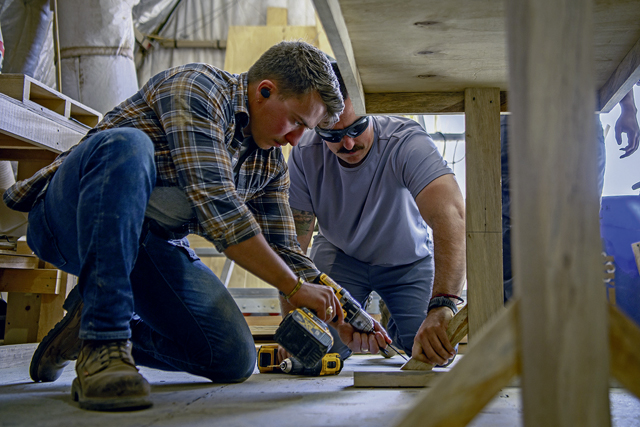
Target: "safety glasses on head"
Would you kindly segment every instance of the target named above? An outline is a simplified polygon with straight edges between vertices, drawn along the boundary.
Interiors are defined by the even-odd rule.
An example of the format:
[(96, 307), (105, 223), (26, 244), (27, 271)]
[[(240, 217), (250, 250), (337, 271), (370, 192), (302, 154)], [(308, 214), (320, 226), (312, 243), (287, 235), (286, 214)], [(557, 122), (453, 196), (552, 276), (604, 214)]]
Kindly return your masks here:
[(359, 136), (367, 129), (369, 122), (369, 116), (363, 116), (346, 128), (333, 130), (316, 127), (315, 132), (324, 140), (328, 142), (336, 143), (340, 142), (345, 135), (354, 138)]

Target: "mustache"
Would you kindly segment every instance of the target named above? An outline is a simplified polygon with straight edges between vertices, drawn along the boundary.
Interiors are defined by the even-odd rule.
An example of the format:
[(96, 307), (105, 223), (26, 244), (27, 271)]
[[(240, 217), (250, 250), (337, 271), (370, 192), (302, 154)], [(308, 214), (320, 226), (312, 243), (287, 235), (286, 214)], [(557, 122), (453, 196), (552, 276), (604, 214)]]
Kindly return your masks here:
[(338, 153), (341, 154), (351, 154), (357, 151), (364, 149), (364, 146), (359, 145), (355, 145), (351, 150), (348, 150), (343, 147), (339, 149)]

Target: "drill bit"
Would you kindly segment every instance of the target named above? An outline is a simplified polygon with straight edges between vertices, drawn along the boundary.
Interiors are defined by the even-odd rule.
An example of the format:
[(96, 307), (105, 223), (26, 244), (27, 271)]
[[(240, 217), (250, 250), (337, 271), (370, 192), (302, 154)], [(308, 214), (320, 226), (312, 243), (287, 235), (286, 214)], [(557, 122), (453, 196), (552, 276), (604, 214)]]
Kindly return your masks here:
[[(390, 344), (386, 345), (391, 348), (393, 350), (399, 355), (406, 361), (408, 360), (404, 355), (399, 352), (400, 351)], [(388, 350), (386, 349), (380, 349), (385, 355), (389, 356)]]

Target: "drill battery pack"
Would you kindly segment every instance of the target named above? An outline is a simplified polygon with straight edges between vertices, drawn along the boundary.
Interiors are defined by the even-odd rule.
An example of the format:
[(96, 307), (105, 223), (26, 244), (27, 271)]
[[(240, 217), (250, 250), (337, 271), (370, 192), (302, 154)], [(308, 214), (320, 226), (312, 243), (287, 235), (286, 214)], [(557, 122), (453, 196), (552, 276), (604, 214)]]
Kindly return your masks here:
[(305, 367), (312, 368), (318, 364), (333, 345), (333, 338), (326, 324), (312, 312), (306, 308), (298, 308), (288, 313), (276, 331), (274, 338), (276, 342), (291, 354), (295, 356)]
[(278, 373), (282, 372), (279, 364), (276, 363), (277, 359), (278, 345), (264, 345), (260, 346), (257, 352), (257, 365), (260, 373)]

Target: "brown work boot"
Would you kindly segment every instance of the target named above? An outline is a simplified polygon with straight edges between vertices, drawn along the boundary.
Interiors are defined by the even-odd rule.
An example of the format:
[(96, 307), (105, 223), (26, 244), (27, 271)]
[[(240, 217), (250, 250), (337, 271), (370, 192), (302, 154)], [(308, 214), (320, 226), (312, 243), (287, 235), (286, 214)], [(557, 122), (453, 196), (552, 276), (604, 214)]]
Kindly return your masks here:
[(76, 360), (82, 346), (82, 342), (79, 338), (81, 315), (83, 303), (77, 286), (69, 294), (62, 307), (68, 311), (61, 321), (54, 326), (39, 344), (32, 358), (29, 373), (34, 382), (52, 382), (60, 377), (64, 369), (71, 361)]
[(73, 401), (78, 401), (81, 408), (85, 409), (103, 411), (111, 411), (141, 409), (152, 406), (150, 399), (150, 385), (139, 372), (131, 355), (131, 343), (127, 340), (119, 340), (117, 341), (85, 341), (76, 364), (77, 378), (73, 380), (71, 393)]

